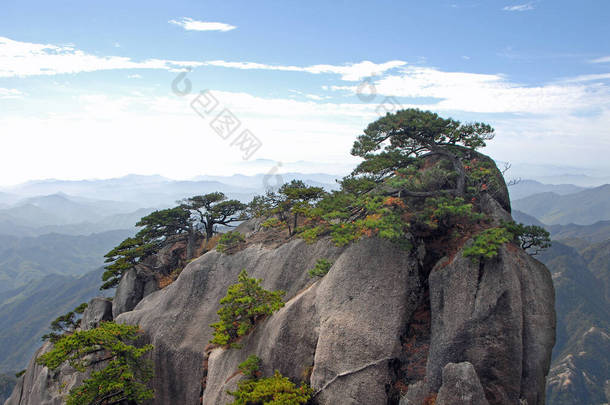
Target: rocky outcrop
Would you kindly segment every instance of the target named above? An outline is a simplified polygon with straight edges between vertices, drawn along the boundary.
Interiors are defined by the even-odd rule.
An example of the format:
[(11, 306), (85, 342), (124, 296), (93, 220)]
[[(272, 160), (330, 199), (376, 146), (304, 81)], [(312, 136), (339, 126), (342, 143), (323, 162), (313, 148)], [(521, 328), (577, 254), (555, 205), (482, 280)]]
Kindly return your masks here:
[[(234, 388), (239, 376), (234, 376), (238, 365), (250, 354), (257, 354), (263, 361), (263, 373), (270, 376), (275, 368), (285, 375), (296, 380), (307, 378), (316, 391), (317, 402), (325, 404), (379, 404), (388, 402), (387, 387), (392, 384), (394, 376), (390, 366), (401, 350), (400, 336), (418, 304), (422, 291), (416, 260), (385, 241), (370, 239), (350, 246), (337, 258), (328, 274), (323, 279), (293, 297), (284, 308), (257, 327), (255, 333), (243, 341), (244, 347), (240, 350), (214, 349), (209, 357), (206, 389), (202, 398), (205, 404), (228, 403), (226, 390)], [(325, 249), (329, 241), (319, 242), (320, 248)], [(380, 258), (373, 263), (369, 259), (373, 256)]]
[(548, 371), (555, 333), (554, 295), (551, 277), (547, 269), (520, 249), (510, 245), (500, 248), (498, 259), (478, 263), (458, 253), (452, 261), (446, 260), (440, 263), (433, 269), (429, 280), (432, 317), (432, 335), (427, 370), (427, 379), (432, 390), (436, 392), (441, 387), (443, 367), (448, 363), (468, 361), (473, 364), (491, 404), (513, 404), (524, 398), (531, 405), (544, 405), (545, 376)]
[[(316, 404), (324, 405), (424, 404), (436, 397), (437, 404), (544, 405), (544, 384), (555, 334), (554, 295), (550, 274), (544, 266), (512, 244), (503, 245), (497, 258), (479, 264), (463, 257), (461, 249), (442, 259), (421, 241), (414, 241), (414, 249), (405, 251), (382, 239), (365, 238), (346, 247), (336, 247), (328, 238), (309, 245), (298, 238), (273, 246), (254, 243), (231, 255), (210, 251), (187, 265), (175, 282), (160, 290), (144, 292), (136, 271), (126, 273), (112, 306), (117, 321), (140, 326), (144, 333), (143, 342), (154, 345), (151, 355), (155, 366), (155, 398), (150, 404), (221, 405), (233, 401), (226, 391), (235, 388), (242, 377), (237, 366), (253, 353), (262, 359), (262, 374), (269, 375), (276, 369), (289, 378), (306, 382), (314, 388)], [(240, 340), (241, 349), (213, 348), (208, 343), (212, 337), (211, 323), (216, 322), (219, 302), (242, 269), (261, 281), (266, 290), (285, 290), (286, 306), (258, 323), (252, 332)], [(39, 383), (50, 380), (41, 366), (31, 365), (20, 388), (33, 394), (26, 400), (14, 399), (10, 404), (33, 404), (31, 397), (43, 400), (52, 387)], [(329, 274), (313, 281), (307, 273), (321, 257), (333, 262)], [(503, 204), (486, 202), (486, 212), (497, 220), (508, 215)], [(239, 227), (242, 232), (255, 235), (260, 227), (247, 223)]]
[[(54, 371), (36, 363), (37, 358), (51, 350), (53, 345), (49, 342), (45, 342), (41, 348), (35, 353), (28, 366), (24, 375), (19, 380), (11, 396), (6, 400), (5, 405), (61, 405), (65, 403), (65, 396), (72, 388), (81, 384), (88, 375), (78, 372), (67, 364)], [(112, 320), (112, 302), (106, 298), (95, 298), (90, 301), (81, 318), (81, 326), (84, 330), (97, 327), (101, 321)], [(103, 367), (102, 362), (95, 367)]]
[(106, 298), (98, 297), (91, 300), (82, 315), (80, 326), (82, 330), (87, 330), (95, 328), (103, 321), (109, 321), (113, 319), (112, 310), (112, 300)]
[(154, 271), (149, 267), (142, 265), (137, 266), (125, 272), (116, 290), (112, 303), (112, 314), (115, 317), (124, 312), (133, 310), (142, 299), (158, 289), (158, 280)]

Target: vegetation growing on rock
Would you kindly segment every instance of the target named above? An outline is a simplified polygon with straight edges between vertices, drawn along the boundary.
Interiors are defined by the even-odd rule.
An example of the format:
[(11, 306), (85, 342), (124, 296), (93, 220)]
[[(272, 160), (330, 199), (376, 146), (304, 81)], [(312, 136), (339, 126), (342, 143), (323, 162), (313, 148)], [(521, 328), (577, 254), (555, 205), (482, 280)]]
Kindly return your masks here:
[(238, 232), (231, 231), (221, 235), (216, 246), (216, 250), (222, 253), (226, 253), (237, 247), (245, 242), (245, 238)]
[(221, 307), (218, 311), (220, 321), (210, 325), (214, 330), (214, 336), (210, 343), (221, 345), (230, 344), (234, 343), (236, 339), (249, 333), (259, 319), (276, 311), (285, 305), (282, 299), (284, 291), (267, 291), (261, 285), (261, 280), (249, 277), (245, 269), (238, 275), (238, 282), (228, 288), (227, 295), (220, 300)]
[(72, 389), (67, 396), (67, 405), (111, 404), (126, 401), (132, 401), (138, 404), (145, 400), (153, 398), (153, 391), (147, 387), (146, 383), (152, 378), (152, 366), (141, 357), (153, 348), (150, 344), (138, 348), (134, 344), (139, 335), (137, 326), (124, 325), (111, 322), (102, 322), (97, 328), (84, 331), (79, 330), (62, 336), (56, 340), (52, 349), (38, 358), (37, 362), (54, 371), (66, 362), (78, 371), (83, 372), (92, 367), (102, 365), (100, 370), (94, 369), (89, 378), (85, 379), (82, 384)]
[(316, 263), (315, 267), (308, 272), (309, 276), (312, 277), (322, 277), (326, 275), (332, 266), (332, 262), (331, 262), (326, 259), (319, 259)]
[(250, 355), (247, 360), (239, 365), (239, 369), (247, 378), (239, 382), (237, 391), (229, 391), (229, 394), (236, 399), (229, 405), (295, 405), (308, 403), (314, 391), (308, 385), (304, 384), (298, 386), (287, 378), (283, 376), (276, 370), (272, 377), (259, 377), (260, 373), (260, 358), (254, 355)]
[(51, 332), (42, 336), (42, 340), (48, 340), (54, 343), (64, 334), (74, 332), (80, 325), (80, 314), (81, 316), (89, 304), (83, 302), (72, 311), (58, 317), (52, 321), (50, 326)]

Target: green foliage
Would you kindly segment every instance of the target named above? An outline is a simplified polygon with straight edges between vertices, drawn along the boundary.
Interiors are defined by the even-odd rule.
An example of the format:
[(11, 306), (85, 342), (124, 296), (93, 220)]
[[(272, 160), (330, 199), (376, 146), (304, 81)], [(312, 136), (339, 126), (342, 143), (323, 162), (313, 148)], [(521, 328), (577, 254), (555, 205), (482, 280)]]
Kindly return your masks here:
[(141, 403), (145, 400), (153, 398), (153, 392), (145, 385), (152, 376), (152, 366), (141, 357), (153, 348), (150, 344), (139, 348), (133, 345), (138, 336), (138, 327), (110, 322), (102, 322), (98, 328), (84, 331), (76, 331), (57, 340), (51, 350), (38, 358), (36, 362), (53, 370), (59, 368), (64, 362), (68, 362), (72, 367), (81, 372), (103, 360), (108, 362), (102, 370), (92, 372), (90, 377), (79, 386), (72, 389), (69, 393), (66, 404), (71, 405), (83, 405), (109, 403), (118, 403), (122, 401), (132, 401), (136, 403)]
[(191, 197), (183, 200), (180, 207), (191, 214), (190, 222), (192, 228), (202, 227), (207, 241), (217, 232), (216, 225), (222, 225), (229, 226), (230, 223), (247, 219), (247, 205), (233, 199), (229, 200), (223, 192), (213, 192), (208, 194)]
[(105, 256), (105, 262), (110, 264), (105, 266), (105, 271), (102, 276), (103, 285), (100, 288), (101, 290), (113, 288), (117, 286), (124, 272), (133, 267), (143, 259), (148, 256), (156, 252), (158, 248), (156, 244), (145, 241), (142, 236), (131, 237), (126, 239), (110, 251)]
[(267, 228), (272, 228), (284, 226), (286, 225), (285, 222), (280, 221), (279, 218), (275, 217), (271, 217), (264, 221), (261, 225), (262, 227)]
[(305, 384), (298, 386), (282, 375), (276, 370), (273, 376), (259, 379), (248, 379), (239, 382), (237, 391), (229, 391), (229, 394), (236, 399), (230, 405), (291, 405), (306, 404), (311, 398), (314, 390)]
[(250, 355), (246, 360), (238, 365), (239, 370), (246, 378), (253, 379), (257, 377), (259, 373), (261, 360), (258, 356), (254, 355)]
[(309, 276), (312, 277), (322, 277), (326, 275), (332, 266), (333, 263), (329, 261), (326, 259), (319, 259), (316, 263), (315, 267), (308, 272)]
[(317, 187), (309, 187), (304, 182), (297, 180), (294, 180), (281, 186), (278, 192), (269, 192), (264, 196), (258, 196), (250, 203), (249, 210), (252, 212), (259, 212), (260, 216), (268, 216), (275, 215), (278, 221), (269, 222), (266, 224), (274, 226), (280, 224), (287, 226), (289, 234), (293, 235), (297, 227), (299, 217), (307, 216), (310, 211), (313, 207), (313, 204), (325, 195), (323, 188)]
[(87, 307), (88, 303), (82, 303), (73, 310), (53, 320), (50, 326), (51, 332), (42, 336), (42, 340), (48, 340), (54, 343), (65, 333), (72, 333), (80, 324), (80, 320), (77, 316), (81, 315)]
[(551, 242), (550, 233), (540, 226), (519, 224), (514, 222), (506, 222), (502, 225), (519, 240), (521, 248), (522, 248), (532, 255), (536, 255), (551, 246)]
[(396, 170), (411, 166), (414, 160), (427, 153), (449, 152), (456, 144), (469, 149), (474, 149), (485, 146), (485, 141), (493, 138), (494, 130), (489, 125), (480, 123), (464, 124), (452, 119), (443, 119), (433, 112), (416, 109), (405, 109), (385, 116), (368, 125), (363, 135), (359, 136), (352, 148), (352, 155), (364, 158), (363, 162), (357, 167), (354, 173), (367, 173), (381, 178), (391, 174)]
[(478, 262), (479, 260), (490, 259), (497, 256), (500, 246), (514, 240), (514, 235), (504, 227), (496, 227), (487, 229), (476, 235), (472, 245), (463, 249), (463, 256), (471, 258), (473, 262)]
[(254, 326), (257, 320), (276, 311), (285, 305), (282, 299), (284, 291), (268, 291), (261, 287), (261, 280), (249, 277), (244, 268), (238, 277), (238, 283), (230, 286), (225, 297), (220, 300), (221, 307), (218, 311), (220, 321), (210, 325), (214, 330), (214, 337), (211, 341), (211, 343), (222, 345), (233, 343), (236, 339), (249, 333)]
[(242, 234), (236, 231), (231, 231), (221, 235), (218, 241), (216, 248), (217, 251), (223, 253), (227, 253), (241, 244), (245, 242), (245, 239)]
[(15, 377), (18, 378), (22, 376), (26, 373), (27, 369), (24, 369), (20, 371), (16, 373), (15, 372)]
[(137, 237), (146, 243), (160, 243), (170, 236), (180, 234), (188, 231), (190, 227), (189, 219), (191, 214), (182, 207), (174, 207), (174, 208), (155, 211), (141, 219), (135, 226), (143, 228), (138, 232)]
[(466, 203), (464, 199), (460, 197), (430, 197), (425, 200), (424, 209), (419, 213), (418, 217), (419, 221), (429, 228), (446, 230), (461, 222), (472, 223), (483, 219), (484, 215), (474, 211), (473, 203)]

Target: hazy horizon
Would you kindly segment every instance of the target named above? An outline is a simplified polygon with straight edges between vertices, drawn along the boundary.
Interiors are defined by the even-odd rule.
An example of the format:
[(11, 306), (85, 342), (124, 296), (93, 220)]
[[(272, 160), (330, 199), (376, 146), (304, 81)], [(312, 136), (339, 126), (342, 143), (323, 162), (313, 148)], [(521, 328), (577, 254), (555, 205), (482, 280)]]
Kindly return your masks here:
[(16, 184), (39, 178), (82, 179), (120, 177), (128, 173), (157, 174), (181, 180), (203, 174), (218, 175), (265, 173), (273, 167), (262, 167), (258, 162), (307, 162), (298, 171), (344, 173), (358, 161), (349, 154), (353, 142), (367, 125), (386, 112), (402, 108), (428, 109), (459, 120), (488, 122), (496, 128), (496, 136), (483, 151), (498, 161), (510, 161), (514, 168), (539, 165), (533, 176), (545, 176), (556, 167), (572, 167), (565, 173), (603, 177), (610, 173), (607, 153), (610, 148), (610, 43), (593, 39), (610, 37), (610, 27), (605, 21), (610, 5), (572, 2), (441, 2), (431, 5), (416, 2), (284, 3), (209, 3), (183, 0), (171, 4), (110, 1), (99, 6), (37, 1), (28, 3), (8, 1), (0, 19), (0, 119), (3, 147), (0, 153), (0, 184)]

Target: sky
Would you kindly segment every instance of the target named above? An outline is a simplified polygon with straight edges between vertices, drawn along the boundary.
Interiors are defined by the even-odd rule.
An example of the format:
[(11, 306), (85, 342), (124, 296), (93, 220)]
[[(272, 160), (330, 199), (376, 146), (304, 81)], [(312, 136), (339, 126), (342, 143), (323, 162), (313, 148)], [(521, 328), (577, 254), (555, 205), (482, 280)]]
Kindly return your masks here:
[(496, 128), (496, 136), (484, 151), (500, 162), (511, 162), (514, 174), (531, 178), (567, 173), (610, 177), (610, 1), (519, 0), (345, 1), (106, 1), (102, 2), (2, 0), (0, 19), (0, 186), (46, 178), (78, 179), (119, 177), (130, 173), (157, 174), (180, 180), (203, 175), (253, 174), (287, 170), (346, 174), (358, 161), (349, 154), (352, 143), (368, 123), (398, 108), (421, 108), (466, 122), (487, 122)]

